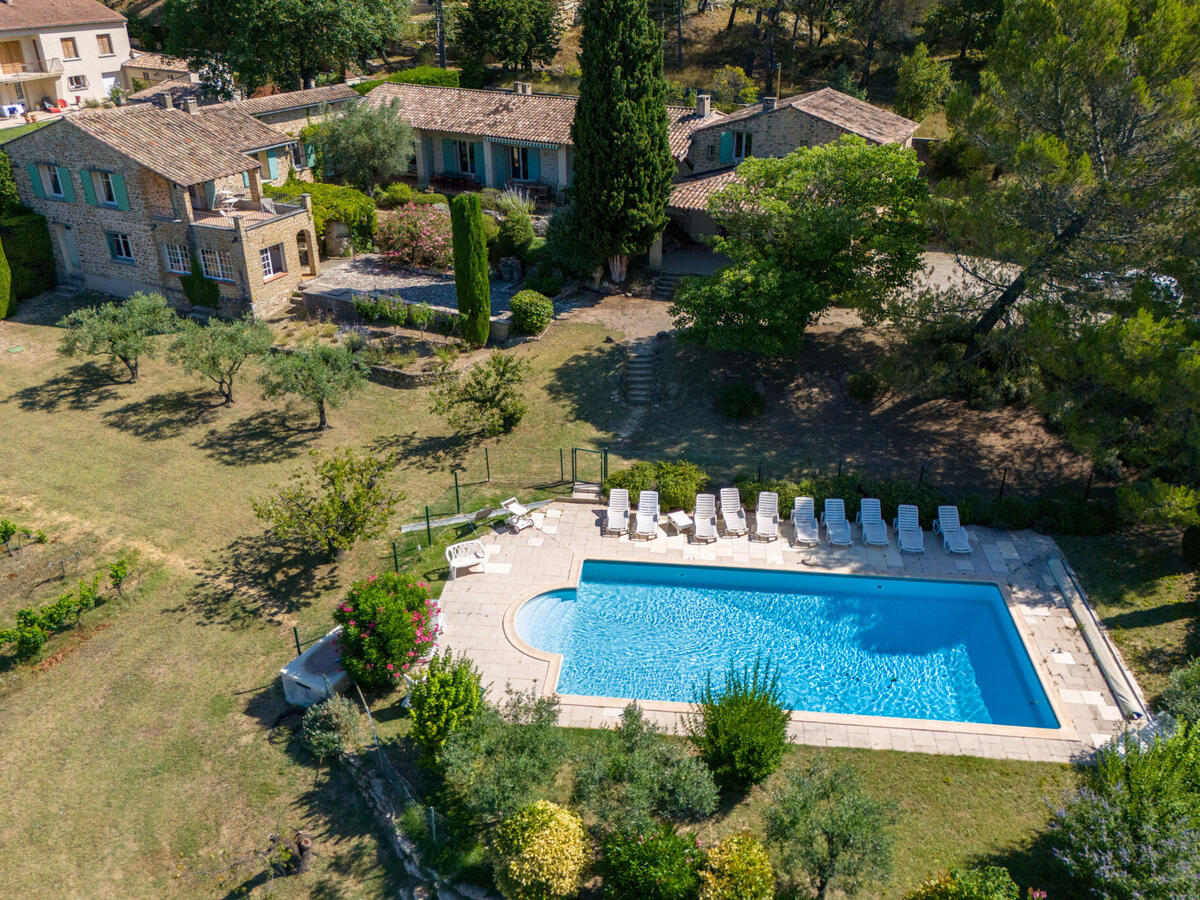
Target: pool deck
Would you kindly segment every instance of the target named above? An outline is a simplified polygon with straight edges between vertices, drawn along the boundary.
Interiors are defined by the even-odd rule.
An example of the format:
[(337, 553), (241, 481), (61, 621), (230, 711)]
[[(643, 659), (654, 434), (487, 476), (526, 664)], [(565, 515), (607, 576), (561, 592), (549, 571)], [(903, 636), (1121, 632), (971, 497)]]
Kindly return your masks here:
[[(445, 586), (441, 601), (446, 623), (443, 645), (473, 657), (493, 698), (503, 694), (506, 687), (544, 691), (557, 680), (557, 657), (525, 647), (512, 627), (512, 617), (520, 603), (546, 590), (576, 585), (583, 561), (590, 558), (679, 564), (694, 563), (819, 572), (994, 582), (1005, 592), (1018, 629), (1063, 727), (1056, 730), (802, 712), (793, 712), (788, 734), (797, 743), (1027, 760), (1064, 762), (1085, 759), (1125, 726), (1124, 718), (1048, 567), (1047, 559), (1061, 556), (1052, 538), (1030, 532), (1002, 532), (968, 526), (973, 552), (969, 557), (944, 554), (939, 536), (926, 532), (925, 554), (901, 554), (895, 547), (869, 548), (862, 545), (856, 528), (854, 547), (793, 548), (789, 545), (790, 523), (782, 523), (780, 540), (768, 544), (723, 536), (715, 543), (700, 546), (677, 534), (663, 516), (657, 539), (646, 542), (601, 535), (604, 509), (588, 504), (557, 502), (534, 513), (535, 526), (514, 534), (501, 528), (482, 537), (488, 551), (487, 573), (463, 572)], [(628, 700), (562, 695), (560, 723), (575, 727), (612, 727)], [(639, 702), (649, 718), (668, 730), (680, 730), (684, 704)]]

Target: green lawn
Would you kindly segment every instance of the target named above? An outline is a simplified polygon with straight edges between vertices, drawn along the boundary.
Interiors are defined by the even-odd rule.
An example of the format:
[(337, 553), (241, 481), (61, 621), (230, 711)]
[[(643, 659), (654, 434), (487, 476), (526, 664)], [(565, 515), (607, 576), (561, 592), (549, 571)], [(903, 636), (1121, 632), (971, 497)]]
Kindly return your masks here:
[(47, 120), (0, 129), (0, 146), (22, 135), (30, 132), (49, 124), (49, 120)]

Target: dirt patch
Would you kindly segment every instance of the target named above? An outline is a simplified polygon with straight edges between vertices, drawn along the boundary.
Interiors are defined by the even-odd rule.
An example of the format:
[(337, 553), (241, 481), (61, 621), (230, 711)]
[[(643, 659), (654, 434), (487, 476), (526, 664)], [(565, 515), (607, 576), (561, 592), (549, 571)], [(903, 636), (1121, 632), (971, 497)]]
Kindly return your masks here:
[(655, 335), (660, 332), (673, 330), (674, 326), (667, 302), (620, 294), (598, 297), (592, 294), (581, 294), (578, 303), (560, 317), (564, 320), (600, 324), (623, 335), (625, 340), (634, 340)]

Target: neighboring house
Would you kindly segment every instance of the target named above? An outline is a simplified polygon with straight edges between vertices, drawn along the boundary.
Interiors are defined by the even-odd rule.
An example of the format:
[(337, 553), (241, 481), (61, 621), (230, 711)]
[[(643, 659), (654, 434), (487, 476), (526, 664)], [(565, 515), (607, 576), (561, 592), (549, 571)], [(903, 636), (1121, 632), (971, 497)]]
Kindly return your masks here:
[(188, 306), (179, 281), (195, 259), (204, 274), (220, 285), (223, 314), (264, 313), (285, 302), (306, 274), (318, 274), (319, 261), (310, 199), (294, 205), (262, 199), (260, 182), (273, 171), (268, 160), (289, 159), (292, 142), (284, 134), (236, 110), (165, 109), (149, 104), (100, 110), (83, 110), (6, 144), (21, 200), (48, 218), (59, 280), (122, 296), (138, 290), (161, 291), (177, 306)]
[(125, 18), (96, 0), (0, 0), (0, 112), (8, 116), (45, 108), (43, 101), (80, 104), (88, 100), (104, 100), (120, 82), (122, 63), (131, 56)]
[(190, 71), (186, 60), (168, 55), (138, 50), (133, 50), (131, 56), (121, 66), (121, 85), (124, 90), (131, 92), (169, 81), (195, 81), (198, 77)]
[(209, 105), (218, 102), (217, 98), (206, 90), (202, 84), (189, 78), (177, 78), (158, 82), (136, 91), (132, 91), (124, 97), (127, 104), (152, 103), (161, 107), (167, 107), (166, 97), (170, 96), (171, 104), (175, 107), (182, 108), (188, 100), (195, 100), (198, 105)]

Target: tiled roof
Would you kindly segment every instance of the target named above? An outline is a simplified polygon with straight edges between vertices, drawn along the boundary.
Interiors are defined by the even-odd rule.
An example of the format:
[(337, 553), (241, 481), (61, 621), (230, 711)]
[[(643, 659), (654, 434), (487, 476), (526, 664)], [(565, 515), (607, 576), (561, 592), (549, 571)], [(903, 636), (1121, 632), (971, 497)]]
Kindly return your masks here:
[[(513, 140), (567, 146), (572, 145), (571, 128), (577, 100), (576, 96), (538, 93), (520, 94), (509, 91), (459, 88), (395, 83), (380, 84), (364, 98), (369, 105), (381, 105), (398, 98), (402, 117), (415, 128), (505, 140)], [(667, 107), (669, 138), (673, 155), (677, 158), (685, 157), (691, 134), (704, 120), (697, 118), (692, 108)]]
[(707, 126), (724, 118), (724, 113), (714, 110), (704, 118), (698, 116), (694, 108), (668, 106), (668, 138), (671, 151), (674, 159), (684, 159), (687, 155), (693, 133), (703, 126)]
[(125, 17), (94, 0), (16, 0), (11, 3), (0, 3), (0, 31), (42, 29), (90, 24), (102, 24), (125, 25)]
[(222, 105), (254, 116), (337, 103), (358, 100), (359, 94), (346, 84), (335, 84), (316, 88), (280, 93), (232, 101)]
[(186, 59), (152, 52), (134, 51), (134, 55), (122, 64), (122, 68), (138, 69), (136, 68), (176, 71), (182, 73), (190, 72)]
[(214, 139), (243, 152), (251, 152), (294, 142), (293, 139), (280, 130), (265, 124), (239, 109), (234, 109), (224, 105), (201, 107), (195, 115), (203, 121), (205, 127), (211, 127), (216, 134)]
[(149, 102), (159, 106), (164, 106), (162, 95), (170, 93), (174, 105), (179, 106), (186, 99), (202, 99), (205, 93), (204, 86), (197, 82), (193, 82), (186, 78), (181, 78), (159, 82), (141, 90), (127, 95), (126, 100), (130, 103), (142, 103)]
[(735, 169), (729, 168), (696, 176), (680, 181), (674, 185), (667, 205), (668, 209), (687, 211), (706, 211), (709, 198), (717, 191), (737, 181), (738, 177)]
[[(778, 100), (775, 110), (792, 108), (829, 123), (850, 133), (856, 134), (876, 143), (902, 143), (910, 138), (920, 125), (882, 108), (830, 88), (823, 89)], [(759, 104), (730, 113), (723, 122), (728, 124), (772, 113)], [(704, 128), (713, 127), (706, 122)]]
[(189, 185), (248, 170), (258, 165), (243, 153), (248, 136), (254, 129), (262, 129), (274, 135), (274, 143), (279, 143), (280, 134), (249, 117), (233, 114), (249, 122), (235, 123), (229, 118), (213, 116), (209, 113), (188, 113), (182, 110), (168, 110), (146, 103), (100, 110), (83, 110), (63, 120), (60, 128), (75, 127), (149, 169), (178, 184)]

